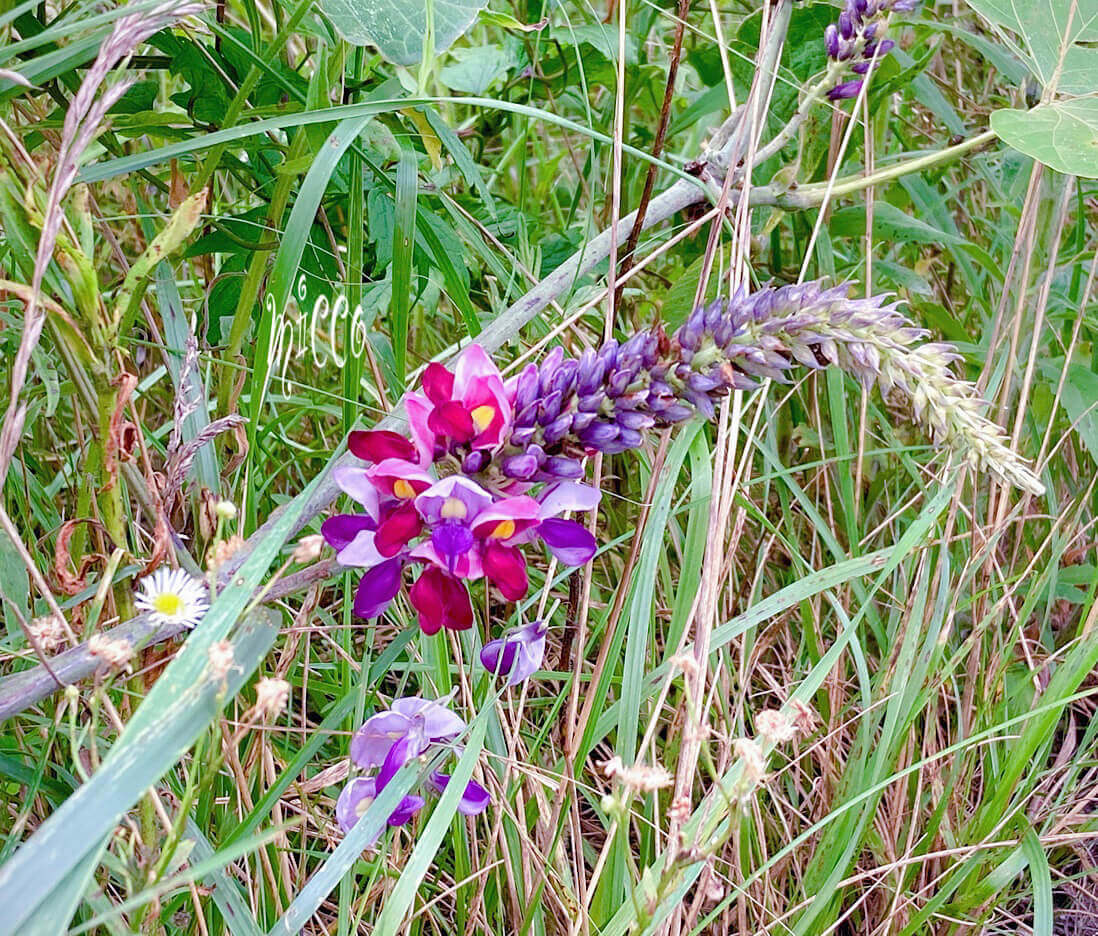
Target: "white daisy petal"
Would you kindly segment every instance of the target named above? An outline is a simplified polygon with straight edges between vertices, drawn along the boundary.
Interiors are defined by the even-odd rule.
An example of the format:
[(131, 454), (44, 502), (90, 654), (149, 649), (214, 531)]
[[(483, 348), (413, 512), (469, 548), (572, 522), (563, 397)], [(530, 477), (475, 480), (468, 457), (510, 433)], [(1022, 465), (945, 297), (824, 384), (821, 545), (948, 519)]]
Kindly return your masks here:
[(201, 621), (209, 606), (206, 584), (201, 580), (190, 576), (184, 570), (162, 567), (141, 582), (140, 590), (136, 596), (135, 603), (140, 610), (148, 613), (152, 622), (159, 625), (179, 624), (192, 629)]

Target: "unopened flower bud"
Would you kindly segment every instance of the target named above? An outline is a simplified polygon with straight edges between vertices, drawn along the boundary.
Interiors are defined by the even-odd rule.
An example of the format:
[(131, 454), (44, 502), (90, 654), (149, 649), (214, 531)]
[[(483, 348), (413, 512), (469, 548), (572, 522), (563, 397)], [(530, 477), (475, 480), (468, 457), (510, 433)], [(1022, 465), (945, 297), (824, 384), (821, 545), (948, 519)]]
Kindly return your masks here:
[(303, 564), (312, 563), (318, 559), (324, 546), (324, 537), (319, 534), (313, 534), (304, 537), (299, 541), (291, 556), (295, 562)]

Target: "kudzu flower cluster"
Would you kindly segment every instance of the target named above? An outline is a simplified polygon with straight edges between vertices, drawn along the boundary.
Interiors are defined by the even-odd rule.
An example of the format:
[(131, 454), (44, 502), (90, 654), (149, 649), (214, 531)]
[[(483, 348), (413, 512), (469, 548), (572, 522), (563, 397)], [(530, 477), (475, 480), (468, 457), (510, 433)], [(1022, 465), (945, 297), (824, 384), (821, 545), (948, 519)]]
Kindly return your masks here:
[[(798, 368), (840, 367), (867, 385), (906, 394), (917, 418), (935, 440), (963, 455), (970, 463), (1032, 493), (1043, 493), (1041, 482), (1009, 446), (1000, 428), (982, 414), (983, 404), (974, 386), (953, 376), (950, 365), (960, 359), (952, 345), (931, 342), (884, 297), (851, 299), (846, 286), (827, 288), (818, 282), (737, 293), (694, 310), (672, 336), (656, 325), (620, 343), (613, 339), (569, 359), (560, 348), (506, 380), (481, 346), (469, 345), (451, 370), (435, 362), (425, 369), (420, 390), (405, 396), (410, 436), (380, 430), (351, 433), (348, 447), (364, 464), (336, 468), (335, 480), (363, 509), (327, 519), (321, 531), (343, 565), (364, 568), (353, 605), (358, 617), (375, 618), (404, 590), (426, 634), (471, 629), (474, 616), (468, 585), (482, 580), (507, 601), (518, 602), (528, 594), (527, 550), (543, 547), (564, 566), (579, 567), (593, 559), (597, 544), (588, 529), (561, 514), (593, 510), (599, 504), (599, 491), (582, 483), (587, 457), (639, 448), (647, 430), (671, 426), (697, 415), (713, 418), (718, 401), (732, 389), (752, 391), (767, 380), (789, 383)], [(404, 763), (460, 733), (459, 717), (421, 700), (398, 700), (392, 712), (368, 720), (352, 745), (352, 759), (364, 768), (381, 767), (377, 776), (352, 780), (340, 799), (338, 818), (346, 830)], [(514, 686), (540, 669), (545, 649), (546, 624), (536, 620), (483, 644), (481, 666)], [(487, 793), (474, 785), (463, 793), (462, 810), (470, 815), (487, 805)], [(388, 821), (393, 825), (408, 821), (423, 804), (422, 797), (409, 796)], [(440, 774), (430, 784), (443, 789), (446, 779)]]
[(951, 345), (931, 342), (885, 298), (851, 299), (846, 288), (810, 283), (738, 293), (695, 310), (671, 337), (658, 326), (567, 359), (560, 348), (506, 381), (480, 345), (469, 345), (458, 358), (454, 371), (433, 363), (425, 370), (421, 391), (405, 397), (411, 438), (389, 431), (353, 432), (348, 446), (366, 465), (338, 467), (334, 479), (363, 509), (329, 518), (321, 530), (342, 564), (364, 568), (353, 605), (360, 618), (379, 616), (404, 588), (426, 634), (471, 628), (474, 619), (467, 583), (484, 579), (508, 601), (519, 601), (527, 594), (526, 549), (542, 545), (565, 566), (581, 566), (592, 559), (597, 545), (585, 526), (560, 514), (596, 508), (599, 492), (582, 483), (585, 458), (596, 453), (614, 454), (641, 446), (646, 430), (670, 426), (698, 414), (711, 419), (717, 402), (732, 389), (753, 390), (765, 379), (788, 383), (798, 366), (815, 370), (835, 364), (868, 385), (903, 392), (932, 438), (963, 453), (971, 464), (1036, 494), (1044, 491), (1039, 480), (1011, 449), (998, 427), (982, 415), (983, 405), (973, 385), (955, 378), (949, 368), (959, 357)]
[[(828, 57), (834, 63), (848, 63), (850, 71), (856, 75), (864, 76), (894, 48), (896, 42), (883, 36), (888, 13), (912, 12), (919, 0), (848, 0), (836, 23), (829, 25), (825, 31), (825, 44)], [(831, 101), (857, 97), (865, 77), (857, 77), (837, 84), (827, 92)]]

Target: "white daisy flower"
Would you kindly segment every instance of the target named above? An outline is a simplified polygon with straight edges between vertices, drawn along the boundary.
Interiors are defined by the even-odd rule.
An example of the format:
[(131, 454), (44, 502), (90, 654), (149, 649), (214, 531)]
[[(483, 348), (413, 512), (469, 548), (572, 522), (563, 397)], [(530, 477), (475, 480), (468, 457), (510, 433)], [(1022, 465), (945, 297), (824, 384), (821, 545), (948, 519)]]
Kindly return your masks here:
[(162, 567), (141, 582), (141, 590), (136, 597), (136, 606), (141, 610), (149, 613), (153, 622), (159, 625), (179, 624), (192, 629), (201, 621), (209, 606), (206, 585), (202, 580), (192, 577), (182, 570)]

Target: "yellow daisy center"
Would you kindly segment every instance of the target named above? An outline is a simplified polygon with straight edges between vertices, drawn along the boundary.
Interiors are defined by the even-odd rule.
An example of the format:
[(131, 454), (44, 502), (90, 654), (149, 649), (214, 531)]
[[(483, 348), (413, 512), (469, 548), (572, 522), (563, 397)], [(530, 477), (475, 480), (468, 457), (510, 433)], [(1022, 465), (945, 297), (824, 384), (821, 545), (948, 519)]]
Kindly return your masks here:
[(495, 408), (490, 405), (485, 404), (477, 407), (472, 410), (470, 415), (478, 432), (482, 432), (490, 426), (495, 417), (496, 413)]
[(163, 592), (154, 597), (152, 603), (156, 611), (161, 614), (170, 617), (177, 617), (183, 614), (185, 607), (185, 602), (181, 596), (172, 592)]
[(394, 495), (401, 499), (410, 499), (415, 497), (415, 490), (409, 482), (403, 479), (397, 479), (393, 485), (393, 489)]
[(513, 520), (507, 519), (498, 523), (490, 535), (493, 538), (504, 540), (514, 536), (516, 530), (516, 526)]
[(464, 519), (467, 515), (467, 507), (460, 499), (453, 497), (447, 497), (443, 503), (440, 512), (443, 519), (455, 519), (459, 520)]

